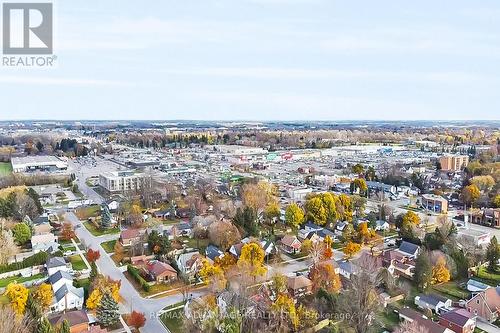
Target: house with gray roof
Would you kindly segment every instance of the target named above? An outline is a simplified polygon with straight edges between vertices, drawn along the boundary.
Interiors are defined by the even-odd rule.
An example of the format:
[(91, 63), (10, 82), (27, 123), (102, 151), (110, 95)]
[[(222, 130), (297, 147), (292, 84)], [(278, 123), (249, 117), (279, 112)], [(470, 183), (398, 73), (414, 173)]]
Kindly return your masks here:
[(421, 309), (428, 309), (432, 311), (437, 314), (441, 313), (443, 310), (447, 310), (451, 309), (452, 305), (452, 300), (435, 294), (423, 294), (415, 296), (414, 301), (415, 305)]
[(76, 288), (69, 284), (64, 284), (58, 289), (54, 292), (54, 296), (53, 303), (50, 307), (50, 312), (58, 312), (70, 310), (75, 309), (82, 309), (84, 301), (84, 287)]

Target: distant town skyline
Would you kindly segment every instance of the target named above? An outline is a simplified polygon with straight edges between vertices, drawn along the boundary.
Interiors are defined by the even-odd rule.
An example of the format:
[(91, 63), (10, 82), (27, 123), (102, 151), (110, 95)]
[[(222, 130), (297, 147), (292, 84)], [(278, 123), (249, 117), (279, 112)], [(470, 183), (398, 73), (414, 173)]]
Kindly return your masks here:
[(261, 121), (416, 120), (500, 120), (500, 3), (490, 0), (475, 4), (464, 0), (436, 2), (428, 0), (403, 4), (397, 1), (368, 1), (348, 2), (320, 0), (260, 0), (188, 2), (164, 1), (153, 3), (78, 1), (55, 1), (55, 31), (54, 50), (57, 57), (57, 69), (8, 68), (0, 66), (0, 85), (2, 100), (0, 120), (167, 120)]

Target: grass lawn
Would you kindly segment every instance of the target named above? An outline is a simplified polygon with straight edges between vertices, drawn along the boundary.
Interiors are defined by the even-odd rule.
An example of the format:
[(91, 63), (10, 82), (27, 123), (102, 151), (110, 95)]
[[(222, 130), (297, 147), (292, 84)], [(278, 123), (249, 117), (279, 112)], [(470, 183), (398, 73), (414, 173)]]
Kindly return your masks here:
[(112, 234), (120, 232), (118, 228), (114, 228), (102, 230), (97, 228), (92, 222), (86, 221), (82, 223), (84, 224), (84, 226), (88, 229), (91, 234), (95, 236), (101, 236), (107, 234)]
[(63, 246), (63, 252), (70, 251), (76, 251), (76, 247), (74, 246)]
[(86, 269), (87, 269), (87, 267), (80, 255), (74, 255), (70, 257), (69, 258), (69, 259), (72, 265), (73, 270), (80, 271)]
[(388, 306), (388, 307), (376, 315), (377, 321), (381, 327), (392, 331), (392, 330), (396, 328), (397, 324), (398, 326), (400, 321), (399, 319), (399, 315), (393, 311), (394, 309), (390, 306)]
[(124, 272), (125, 276), (134, 287), (140, 294), (142, 297), (151, 296), (159, 293), (168, 291), (180, 287), (180, 282), (174, 282), (166, 284), (161, 283), (152, 285), (150, 287), (150, 291), (148, 292), (144, 291), (143, 289), (136, 281), (128, 272)]
[(180, 237), (179, 239), (182, 243), (187, 245), (188, 247), (195, 248), (202, 250), (203, 250), (208, 246), (209, 242), (209, 240), (207, 239), (200, 239), (185, 237)]
[(335, 249), (339, 250), (343, 248), (344, 244), (343, 242), (335, 242), (332, 244), (332, 248)]
[(184, 332), (183, 325), (184, 314), (183, 310), (185, 309), (181, 308), (179, 309), (167, 312), (162, 315), (161, 315), (160, 319), (165, 326), (167, 326), (168, 330), (173, 333), (180, 333)]
[(112, 240), (105, 242), (101, 243), (101, 245), (106, 252), (107, 253), (113, 253), (114, 251), (114, 247), (116, 243), (116, 240)]
[(0, 162), (0, 176), (4, 176), (8, 175), (12, 172), (12, 168), (10, 163), (8, 162)]
[(75, 280), (74, 282), (74, 286), (77, 288), (82, 287), (88, 289), (90, 286), (90, 282), (89, 278), (85, 278), (83, 279)]
[(41, 274), (37, 274), (30, 277), (13, 276), (8, 278), (0, 279), (0, 288), (5, 287), (10, 283), (12, 282), (21, 283), (35, 280), (40, 279), (44, 277), (44, 274), (40, 273)]
[(453, 300), (456, 301), (462, 299), (468, 299), (470, 296), (470, 292), (460, 287), (459, 288), (458, 282), (452, 281), (449, 282), (440, 284), (432, 286), (432, 290), (433, 289), (444, 296), (448, 297)]
[(500, 284), (500, 272), (495, 272), (493, 273), (488, 271), (487, 267), (482, 266), (484, 267), (480, 267), (477, 273), (476, 277), (483, 281), (485, 283), (494, 286)]
[(75, 212), (76, 216), (81, 220), (86, 220), (90, 217), (96, 217), (100, 215), (101, 213), (101, 209), (100, 205), (93, 205), (91, 206), (78, 208)]

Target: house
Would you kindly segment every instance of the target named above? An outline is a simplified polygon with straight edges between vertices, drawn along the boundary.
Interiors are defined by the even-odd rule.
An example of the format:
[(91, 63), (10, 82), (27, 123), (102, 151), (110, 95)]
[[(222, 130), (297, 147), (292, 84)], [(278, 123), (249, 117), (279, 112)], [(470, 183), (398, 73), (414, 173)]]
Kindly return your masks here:
[(274, 243), (272, 241), (266, 240), (264, 240), (260, 242), (262, 248), (263, 248), (266, 257), (276, 252), (276, 248)]
[(67, 284), (69, 285), (73, 285), (73, 281), (74, 279), (72, 275), (65, 271), (61, 270), (49, 276), (47, 282), (51, 284), (53, 291), (55, 291), (59, 290), (62, 286)]
[(87, 314), (84, 310), (72, 310), (74, 311), (69, 311), (48, 316), (48, 320), (53, 327), (57, 327), (61, 325), (64, 320), (66, 320), (70, 327), (70, 333), (81, 333), (89, 331), (89, 318)]
[(119, 238), (120, 243), (124, 246), (129, 246), (134, 243), (141, 241), (142, 236), (140, 230), (131, 228), (122, 231)]
[(486, 284), (479, 281), (473, 279), (469, 279), (467, 283), (467, 290), (473, 293), (481, 292), (484, 291), (490, 287), (490, 286)]
[(187, 208), (177, 208), (175, 212), (176, 216), (179, 218), (186, 218), (190, 217), (191, 213), (191, 209)]
[(454, 333), (451, 329), (440, 325), (427, 318), (426, 316), (412, 309), (406, 307), (399, 310), (399, 315), (400, 319), (405, 321), (412, 322), (416, 322), (422, 332), (431, 333)]
[(319, 231), (323, 229), (323, 227), (320, 227), (320, 226), (309, 221), (304, 224), (304, 228), (303, 229), (308, 232), (315, 231)]
[(43, 252), (49, 252), (51, 253), (56, 252), (59, 246), (57, 237), (51, 233), (47, 233), (43, 234), (33, 235), (31, 239), (32, 248), (34, 253)]
[(113, 213), (117, 212), (118, 209), (120, 205), (120, 202), (118, 200), (112, 199), (110, 199), (105, 202), (110, 212)]
[(194, 251), (196, 252), (183, 253), (179, 255), (176, 259), (176, 263), (178, 268), (181, 273), (187, 276), (192, 277), (199, 271), (203, 264), (203, 257), (198, 251)]
[(500, 226), (500, 208), (484, 208), (486, 209), (479, 210), (471, 213), (471, 222), (474, 223), (499, 228)]
[(192, 237), (193, 233), (192, 225), (190, 223), (186, 222), (181, 222), (183, 223), (179, 223), (173, 226), (172, 229), (171, 233), (176, 236), (183, 236)]
[(377, 220), (375, 224), (375, 228), (373, 228), (377, 231), (386, 231), (390, 229), (390, 226), (388, 222), (386, 221), (381, 220)]
[(290, 254), (294, 254), (300, 252), (301, 247), (301, 243), (296, 236), (292, 235), (285, 235), (280, 241), (283, 251)]
[(480, 292), (467, 301), (466, 305), (466, 309), (473, 314), (486, 320), (490, 322), (496, 321), (498, 317), (498, 312), (500, 309), (500, 287), (490, 287), (484, 291)]
[(432, 311), (438, 315), (442, 310), (446, 310), (451, 308), (452, 304), (452, 300), (443, 297), (438, 295), (432, 294), (423, 294), (415, 296), (414, 302), (416, 306), (423, 310), (428, 309)]
[(383, 266), (387, 268), (392, 275), (397, 276), (401, 275), (411, 279), (414, 275), (415, 265), (414, 259), (407, 256), (407, 253), (396, 250), (388, 250), (383, 253), (382, 258), (383, 262)]
[(443, 326), (448, 328), (457, 333), (473, 333), (475, 329), (476, 325), (476, 317), (466, 310), (467, 309), (460, 308), (442, 314), (439, 319), (439, 324)]
[(359, 273), (359, 267), (353, 263), (349, 261), (339, 261), (338, 263), (339, 269), (339, 273), (340, 275), (348, 280), (352, 277), (350, 276), (355, 274)]
[(208, 245), (205, 251), (205, 253), (206, 257), (213, 261), (214, 261), (218, 258), (222, 258), (224, 255), (224, 253), (217, 247), (211, 244), (209, 245)]
[(420, 246), (417, 245), (406, 241), (403, 241), (400, 245), (398, 251), (410, 258), (415, 259), (418, 255), (420, 252)]
[(319, 241), (324, 241), (324, 240), (328, 235), (332, 240), (336, 240), (337, 239), (337, 235), (335, 233), (328, 229), (323, 229), (316, 232), (317, 236), (318, 234)]
[(152, 260), (145, 265), (145, 269), (152, 279), (159, 283), (163, 283), (172, 281), (177, 279), (177, 271), (170, 265), (160, 261)]
[(71, 265), (70, 263), (66, 263), (65, 259), (61, 257), (51, 257), (53, 258), (49, 258), (46, 264), (46, 268), (49, 276), (61, 270), (68, 272), (71, 270)]
[(167, 209), (165, 209), (159, 210), (153, 213), (153, 216), (156, 218), (162, 219), (166, 219), (170, 217), (171, 215), (172, 210), (169, 208)]
[(239, 258), (241, 254), (241, 250), (242, 248), (245, 244), (241, 242), (236, 244), (235, 244), (230, 247), (229, 252), (230, 253), (238, 259)]
[(312, 291), (312, 281), (306, 277), (302, 275), (297, 276), (287, 277), (287, 288), (290, 294), (293, 298), (301, 297), (305, 295), (310, 294)]
[(397, 190), (395, 186), (393, 185), (383, 183), (374, 181), (366, 181), (367, 186), (369, 190), (374, 191), (381, 191), (389, 193), (396, 194)]
[(64, 284), (58, 289), (54, 291), (54, 298), (53, 303), (50, 307), (50, 312), (56, 312), (65, 311), (73, 309), (82, 309), (84, 301), (84, 287), (76, 288), (71, 284)]
[(51, 232), (53, 228), (52, 227), (49, 223), (46, 223), (42, 224), (37, 224), (32, 226), (33, 230), (33, 235), (40, 235), (47, 234), (51, 233)]
[(335, 234), (338, 236), (342, 236), (343, 232), (347, 226), (348, 224), (348, 222), (344, 221), (340, 221), (336, 224), (335, 229)]

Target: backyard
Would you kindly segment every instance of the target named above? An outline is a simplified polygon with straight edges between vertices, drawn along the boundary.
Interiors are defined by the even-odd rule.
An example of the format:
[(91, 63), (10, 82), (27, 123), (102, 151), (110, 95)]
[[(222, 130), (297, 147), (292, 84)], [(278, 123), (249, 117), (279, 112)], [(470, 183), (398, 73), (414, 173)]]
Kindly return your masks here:
[(476, 278), (487, 284), (494, 286), (500, 284), (500, 272), (492, 272), (488, 271), (487, 267), (483, 266), (478, 269), (478, 270), (476, 274)]
[(0, 288), (6, 287), (10, 282), (22, 283), (36, 280), (44, 278), (44, 274), (40, 273), (29, 277), (15, 276), (10, 277), (2, 279), (0, 279)]
[(96, 217), (100, 215), (101, 213), (101, 207), (98, 205), (93, 205), (91, 206), (84, 207), (78, 208), (75, 212), (76, 216), (81, 220), (86, 220), (91, 217)]
[(103, 229), (97, 228), (95, 224), (89, 221), (85, 221), (84, 223), (83, 221), (84, 226), (88, 229), (91, 234), (95, 236), (101, 236), (107, 234), (114, 234), (119, 232), (119, 229), (117, 228)]
[[(161, 315), (160, 319), (163, 324), (167, 327), (170, 332), (175, 333), (180, 333), (184, 331), (183, 328), (184, 311), (183, 306), (179, 308), (171, 311), (166, 312)], [(183, 303), (177, 303), (170, 307), (173, 308), (184, 305)]]
[(69, 257), (73, 270), (77, 271), (81, 271), (82, 270), (87, 269), (87, 267), (80, 255), (74, 255), (70, 257)]
[(112, 253), (114, 252), (114, 248), (116, 243), (116, 240), (111, 240), (109, 241), (108, 241), (101, 243), (101, 245), (106, 252), (107, 253)]

